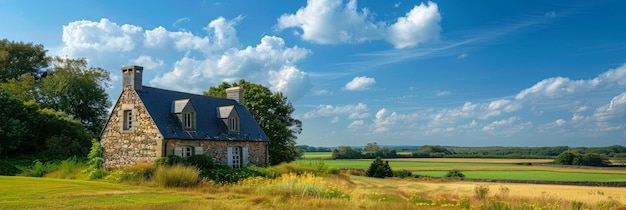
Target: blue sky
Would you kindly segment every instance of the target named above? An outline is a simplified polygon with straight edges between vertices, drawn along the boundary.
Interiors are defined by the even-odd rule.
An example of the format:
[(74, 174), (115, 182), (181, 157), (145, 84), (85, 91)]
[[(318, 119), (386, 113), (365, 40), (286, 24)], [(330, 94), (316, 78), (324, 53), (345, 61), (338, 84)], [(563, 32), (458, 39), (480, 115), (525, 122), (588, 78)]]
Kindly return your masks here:
[(149, 86), (199, 93), (222, 82), (243, 79), (265, 85), (288, 96), (296, 109), (294, 116), (303, 121), (303, 131), (297, 143), (315, 146), (360, 145), (373, 141), (383, 145), (520, 146), (589, 146), (626, 145), (626, 17), (624, 1), (324, 1), (60, 1), (0, 0), (0, 38), (43, 44), (51, 55), (87, 58), (91, 65), (109, 70), (113, 79), (108, 92), (114, 102), (120, 94), (120, 67), (128, 65), (144, 65), (144, 84)]

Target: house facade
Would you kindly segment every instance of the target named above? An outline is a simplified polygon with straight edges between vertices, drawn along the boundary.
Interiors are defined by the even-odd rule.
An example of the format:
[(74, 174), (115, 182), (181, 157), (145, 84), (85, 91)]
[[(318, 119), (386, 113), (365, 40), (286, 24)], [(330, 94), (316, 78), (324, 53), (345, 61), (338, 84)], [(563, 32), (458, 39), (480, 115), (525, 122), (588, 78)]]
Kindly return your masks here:
[(194, 155), (206, 155), (214, 159), (214, 163), (236, 167), (243, 167), (251, 165), (263, 166), (268, 164), (268, 145), (270, 140), (244, 105), (243, 89), (236, 87), (227, 89), (227, 98), (218, 98), (151, 87), (142, 85), (143, 66), (127, 66), (122, 68), (122, 79), (123, 89), (102, 132), (100, 139), (103, 150), (104, 168), (119, 168), (142, 162), (152, 162), (161, 157), (172, 155), (187, 157)]

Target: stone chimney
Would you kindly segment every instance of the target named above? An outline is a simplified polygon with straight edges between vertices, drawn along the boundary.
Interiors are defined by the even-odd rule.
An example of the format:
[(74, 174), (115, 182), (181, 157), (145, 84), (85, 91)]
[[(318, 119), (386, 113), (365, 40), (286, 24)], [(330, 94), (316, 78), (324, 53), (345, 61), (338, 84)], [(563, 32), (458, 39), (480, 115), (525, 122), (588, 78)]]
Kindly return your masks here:
[(122, 67), (122, 73), (123, 87), (130, 86), (137, 90), (141, 90), (142, 88), (142, 75), (143, 67), (139, 66), (131, 65), (133, 66), (128, 66)]
[(231, 99), (237, 101), (239, 104), (244, 105), (244, 88), (240, 87), (232, 87), (225, 90), (226, 91), (227, 99)]

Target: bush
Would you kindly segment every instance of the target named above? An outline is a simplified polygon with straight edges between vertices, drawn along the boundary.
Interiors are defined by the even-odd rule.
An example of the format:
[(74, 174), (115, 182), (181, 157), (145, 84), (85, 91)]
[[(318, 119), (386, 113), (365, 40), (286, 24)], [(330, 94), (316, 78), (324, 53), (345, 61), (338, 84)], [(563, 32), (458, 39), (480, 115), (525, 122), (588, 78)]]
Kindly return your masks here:
[(188, 187), (195, 186), (199, 181), (200, 175), (200, 171), (196, 167), (192, 166), (186, 166), (181, 164), (177, 164), (173, 166), (162, 166), (157, 169), (154, 176), (154, 179), (159, 185), (167, 187)]
[(412, 176), (412, 172), (408, 170), (401, 170), (397, 171), (393, 171), (393, 176), (395, 177), (404, 178)]
[(388, 161), (383, 162), (381, 158), (377, 157), (371, 164), (370, 166), (366, 172), (366, 176), (371, 177), (383, 178), (386, 177), (391, 177), (393, 176), (393, 172), (388, 164)]
[(213, 168), (214, 164), (213, 165), (213, 160), (212, 158), (205, 155), (194, 155), (184, 159), (184, 162), (188, 165), (194, 166), (200, 169), (208, 169)]
[(46, 174), (56, 169), (56, 165), (48, 163), (43, 163), (36, 159), (30, 167), (17, 167), (20, 168), (22, 172), (20, 175), (28, 176), (33, 177), (42, 177)]
[(97, 140), (92, 140), (92, 146), (90, 151), (87, 157), (88, 158), (87, 169), (84, 171), (88, 176), (90, 180), (99, 179), (103, 178), (109, 174), (105, 170), (104, 172), (102, 165), (104, 161), (102, 157), (102, 148), (100, 142), (96, 141)]
[(153, 162), (157, 166), (173, 166), (179, 164), (185, 164), (185, 159), (179, 156), (175, 155), (170, 155), (168, 156), (159, 158)]
[(445, 176), (445, 177), (452, 178), (463, 178), (466, 176), (458, 170), (450, 170), (452, 171), (448, 171), (446, 175)]
[(108, 175), (105, 179), (110, 180), (116, 182), (134, 182), (139, 183), (150, 180), (153, 176), (155, 172), (155, 166), (149, 163), (137, 163), (130, 166), (120, 169), (119, 169)]
[(218, 183), (234, 183), (238, 182), (247, 178), (258, 176), (264, 176), (261, 172), (251, 169), (247, 168), (232, 168), (225, 166), (220, 166), (216, 165), (213, 169), (208, 169), (202, 170), (202, 176), (210, 179)]
[(62, 179), (74, 179), (78, 178), (76, 175), (81, 172), (79, 170), (85, 166), (85, 164), (84, 160), (76, 157), (72, 157), (62, 161), (57, 165), (55, 166), (56, 170), (50, 173), (49, 173), (47, 177), (50, 177)]

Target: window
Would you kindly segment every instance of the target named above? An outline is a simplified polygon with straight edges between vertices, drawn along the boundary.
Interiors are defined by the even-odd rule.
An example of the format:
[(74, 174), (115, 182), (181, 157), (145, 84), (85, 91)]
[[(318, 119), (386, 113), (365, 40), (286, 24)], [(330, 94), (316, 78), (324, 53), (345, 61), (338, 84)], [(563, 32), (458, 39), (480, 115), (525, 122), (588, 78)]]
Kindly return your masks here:
[(192, 113), (186, 112), (188, 113), (184, 113), (183, 122), (183, 127), (187, 129), (193, 129)]
[(239, 133), (240, 129), (239, 128), (239, 119), (240, 118), (232, 117), (228, 119), (229, 125), (228, 123), (228, 128), (230, 133)]
[(130, 110), (125, 110), (123, 113), (124, 122), (123, 127), (124, 130), (130, 130), (132, 127), (132, 111)]
[(183, 151), (182, 157), (186, 157), (184, 158), (192, 156), (192, 148), (190, 147), (185, 147), (184, 146)]

